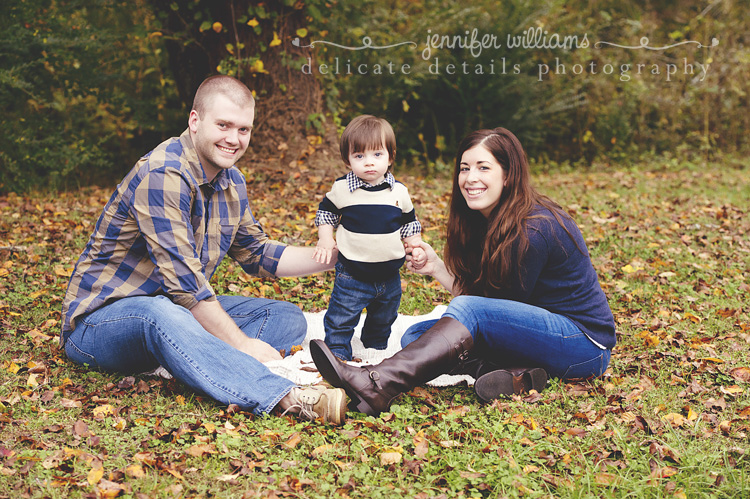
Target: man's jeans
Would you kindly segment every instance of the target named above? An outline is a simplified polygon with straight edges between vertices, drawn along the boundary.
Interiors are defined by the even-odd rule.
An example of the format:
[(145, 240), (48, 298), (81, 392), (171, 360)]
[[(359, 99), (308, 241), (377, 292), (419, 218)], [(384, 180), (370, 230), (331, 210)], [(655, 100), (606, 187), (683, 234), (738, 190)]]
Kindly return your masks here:
[(399, 273), (384, 281), (367, 282), (358, 280), (346, 271), (341, 264), (337, 262), (334, 286), (324, 320), (325, 332), (325, 343), (337, 357), (343, 360), (352, 360), (351, 340), (363, 310), (367, 311), (361, 334), (363, 345), (367, 348), (382, 350), (387, 348), (392, 324), (396, 320), (401, 297), (401, 285)]
[[(66, 354), (71, 360), (98, 369), (128, 373), (138, 373), (153, 370), (161, 364), (177, 379), (199, 393), (205, 394), (222, 403), (235, 404), (258, 415), (270, 412), (294, 385), (291, 381), (274, 374), (264, 365), (253, 357), (234, 348), (206, 331), (187, 309), (162, 296), (150, 297), (143, 296), (120, 299), (78, 319), (76, 327), (65, 343)], [(290, 303), (264, 299), (220, 295), (219, 300), (222, 306), (247, 336), (265, 341), (277, 349), (290, 353), (293, 346), (302, 344), (308, 324), (299, 308)]]
[[(550, 376), (563, 379), (601, 376), (609, 364), (611, 350), (597, 347), (570, 319), (534, 306), (514, 301), (472, 296), (458, 296), (453, 299), (444, 315), (459, 321), (471, 332), (475, 342), (474, 352), (495, 363), (509, 367), (542, 367)], [(415, 340), (437, 321), (433, 320), (415, 324), (406, 331), (401, 341), (403, 347)]]

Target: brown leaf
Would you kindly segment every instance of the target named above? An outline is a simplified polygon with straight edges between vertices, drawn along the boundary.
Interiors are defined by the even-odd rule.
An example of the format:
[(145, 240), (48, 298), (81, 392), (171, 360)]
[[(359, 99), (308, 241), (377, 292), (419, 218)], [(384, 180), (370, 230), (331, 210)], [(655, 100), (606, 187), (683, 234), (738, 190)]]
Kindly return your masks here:
[(585, 436), (588, 432), (584, 429), (580, 428), (570, 428), (564, 431), (565, 434), (575, 437), (581, 437)]
[(78, 437), (82, 438), (86, 438), (91, 436), (88, 426), (85, 422), (79, 420), (74, 423), (73, 428), (73, 434)]
[(730, 375), (737, 381), (746, 383), (750, 383), (750, 368), (746, 367), (738, 367), (730, 371)]
[(283, 443), (284, 446), (290, 449), (292, 449), (296, 447), (301, 441), (302, 440), (301, 436), (299, 432), (294, 432), (289, 438), (286, 442)]
[(128, 376), (130, 377), (123, 378), (117, 385), (119, 389), (124, 390), (129, 389), (133, 387), (135, 383), (135, 378), (132, 376)]
[(413, 441), (415, 448), (415, 456), (419, 459), (424, 459), (427, 454), (429, 450), (429, 441), (423, 436), (422, 432), (420, 432), (413, 437)]
[(190, 447), (186, 449), (186, 453), (192, 456), (197, 457), (202, 457), (206, 454), (213, 454), (218, 453), (214, 444), (198, 444)]

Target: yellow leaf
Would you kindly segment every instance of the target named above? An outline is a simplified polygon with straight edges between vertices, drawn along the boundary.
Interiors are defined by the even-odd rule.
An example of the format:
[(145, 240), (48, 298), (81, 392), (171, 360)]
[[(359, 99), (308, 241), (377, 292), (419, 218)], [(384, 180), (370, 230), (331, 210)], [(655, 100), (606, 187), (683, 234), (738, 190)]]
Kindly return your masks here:
[(698, 317), (691, 313), (687, 312), (684, 317), (687, 319), (688, 319), (697, 324), (701, 323), (702, 321), (702, 319)]
[(255, 27), (259, 25), (259, 23), (255, 17), (247, 22), (247, 26), (248, 25), (254, 28)]
[(115, 430), (121, 431), (125, 429), (127, 425), (127, 421), (123, 418), (116, 418), (116, 422), (112, 425)]
[(221, 32), (223, 27), (222, 23), (221, 23), (217, 21), (212, 24), (212, 28), (216, 33), (220, 33)]
[(279, 45), (281, 44), (281, 40), (276, 32), (274, 32), (273, 35), (273, 40), (269, 43), (270, 47), (274, 47)]
[(141, 466), (137, 464), (133, 464), (126, 467), (125, 471), (126, 475), (135, 478), (141, 478), (145, 476), (145, 472)]
[(308, 30), (305, 28), (299, 28), (301, 29), (297, 29), (296, 32), (295, 32), (298, 37), (303, 38), (307, 36), (308, 34)]
[(88, 473), (87, 480), (90, 485), (93, 485), (97, 483), (102, 479), (104, 470), (100, 467), (96, 468), (92, 468)]
[(180, 395), (177, 395), (176, 398), (176, 402), (181, 406), (186, 404), (186, 400), (184, 396)]
[(736, 385), (730, 385), (732, 386), (723, 387), (725, 386), (720, 387), (720, 391), (728, 395), (736, 395), (743, 392), (742, 388)]
[(59, 277), (68, 277), (72, 274), (73, 268), (71, 267), (66, 268), (66, 267), (59, 265), (55, 267), (55, 274)]
[(250, 70), (255, 73), (267, 73), (267, 72), (264, 68), (264, 64), (262, 60), (258, 59), (250, 66)]
[(30, 374), (26, 384), (27, 384), (27, 386), (35, 387), (39, 385), (39, 383), (37, 380), (38, 375), (33, 373), (31, 374)]
[(20, 369), (20, 366), (12, 362), (10, 362), (8, 366), (7, 365), (6, 370), (12, 374), (16, 374)]
[(104, 404), (93, 409), (92, 413), (96, 419), (101, 419), (106, 416), (114, 414), (114, 407), (109, 404)]
[(669, 413), (662, 418), (671, 423), (673, 427), (677, 427), (685, 425), (685, 418), (681, 414), (675, 413)]
[(402, 459), (402, 454), (398, 452), (384, 452), (380, 454), (380, 461), (381, 465), (385, 466), (387, 465), (400, 463)]

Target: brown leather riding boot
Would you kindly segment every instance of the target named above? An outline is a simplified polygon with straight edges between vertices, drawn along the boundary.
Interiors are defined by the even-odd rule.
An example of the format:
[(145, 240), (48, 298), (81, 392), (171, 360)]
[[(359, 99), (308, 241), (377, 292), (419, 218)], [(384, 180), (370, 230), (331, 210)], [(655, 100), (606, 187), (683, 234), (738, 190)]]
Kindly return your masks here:
[(417, 339), (391, 357), (376, 365), (359, 367), (351, 366), (338, 361), (322, 340), (313, 340), (310, 345), (312, 357), (323, 378), (335, 387), (344, 388), (351, 401), (348, 408), (371, 415), (376, 415), (387, 410), (394, 399), (402, 393), (448, 372), (462, 360), (467, 358), (473, 346), (473, 339), (468, 329), (455, 319), (444, 317)]
[(503, 396), (508, 396), (528, 392), (533, 389), (540, 393), (545, 388), (547, 381), (547, 372), (540, 368), (527, 368), (516, 367), (512, 368), (503, 368), (489, 372), (477, 378), (474, 386), (476, 392), (480, 399), (488, 402)]
[(475, 350), (467, 360), (462, 361), (446, 374), (451, 375), (468, 375), (474, 378), (475, 380), (490, 372), (504, 368), (503, 364), (497, 364), (482, 357), (476, 357), (476, 352)]

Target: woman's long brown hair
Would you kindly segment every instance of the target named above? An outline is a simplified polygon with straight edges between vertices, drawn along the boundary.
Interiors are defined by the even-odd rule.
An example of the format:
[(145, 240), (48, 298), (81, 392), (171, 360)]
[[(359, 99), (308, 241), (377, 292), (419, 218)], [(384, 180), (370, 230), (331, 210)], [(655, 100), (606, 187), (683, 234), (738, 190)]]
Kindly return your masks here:
[[(457, 152), (449, 217), (445, 261), (447, 268), (455, 277), (454, 288), (461, 294), (496, 297), (502, 297), (504, 292), (515, 279), (522, 280), (521, 264), (529, 244), (525, 226), (535, 206), (540, 205), (549, 209), (560, 224), (564, 227), (561, 217), (567, 216), (557, 204), (537, 192), (531, 184), (527, 157), (519, 141), (514, 134), (503, 127), (490, 130), (480, 130), (470, 133), (462, 141)], [(478, 145), (486, 148), (503, 168), (506, 181), (499, 201), (487, 219), (478, 211), (469, 208), (460, 189), (458, 180), (461, 162), (464, 152)]]

